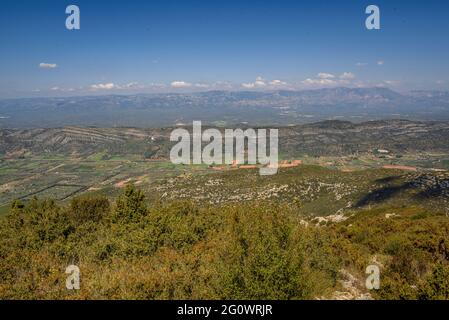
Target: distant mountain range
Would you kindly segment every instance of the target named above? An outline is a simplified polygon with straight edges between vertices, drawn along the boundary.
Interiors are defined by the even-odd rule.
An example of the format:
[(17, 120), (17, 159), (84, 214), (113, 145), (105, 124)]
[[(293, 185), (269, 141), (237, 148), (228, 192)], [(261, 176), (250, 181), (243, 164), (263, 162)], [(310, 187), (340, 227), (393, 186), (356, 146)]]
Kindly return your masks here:
[(175, 93), (142, 95), (117, 95), (52, 98), (36, 98), (0, 100), (0, 128), (28, 128), (76, 126), (121, 127), (163, 127), (190, 123), (194, 120), (201, 120), (208, 124), (223, 126), (233, 126), (241, 124), (256, 126), (265, 125), (284, 125), (313, 122), (332, 119), (359, 121), (383, 119), (440, 120), (449, 120), (449, 93), (436, 91), (413, 91), (406, 94), (401, 94), (386, 88), (347, 88), (342, 87), (299, 91), (272, 91), (268, 92), (248, 91), (213, 91), (197, 93)]

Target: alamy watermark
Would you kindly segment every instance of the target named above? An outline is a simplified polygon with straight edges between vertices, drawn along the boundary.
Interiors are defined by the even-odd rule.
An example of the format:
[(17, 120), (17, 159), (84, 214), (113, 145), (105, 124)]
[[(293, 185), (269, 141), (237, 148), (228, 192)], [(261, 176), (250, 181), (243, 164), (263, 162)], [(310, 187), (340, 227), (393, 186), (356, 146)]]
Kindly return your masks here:
[(370, 15), (366, 18), (365, 25), (368, 30), (379, 30), (381, 29), (380, 20), (380, 9), (378, 6), (374, 5), (370, 5), (366, 8), (365, 13)]
[(370, 290), (379, 290), (380, 288), (380, 270), (379, 266), (375, 265), (369, 265), (366, 269), (366, 273), (368, 276), (365, 283), (367, 289)]
[[(192, 134), (186, 129), (180, 128), (176, 129), (171, 133), (170, 142), (179, 142), (170, 150), (170, 159), (173, 164), (190, 164), (225, 165), (240, 164), (260, 165), (260, 175), (273, 175), (277, 173), (278, 169), (278, 129), (269, 129), (269, 135), (267, 138), (267, 129), (224, 129), (224, 138), (222, 131), (213, 128), (202, 131), (202, 126), (201, 121), (193, 121)], [(203, 147), (203, 141), (208, 144)]]
[(69, 15), (66, 19), (66, 28), (69, 30), (80, 30), (80, 10), (78, 6), (74, 5), (68, 5), (66, 9), (66, 14), (70, 14)]
[[(81, 25), (80, 8), (76, 5), (72, 4), (66, 7), (65, 13), (69, 15), (66, 20), (65, 25), (68, 30), (81, 30)], [(368, 30), (380, 30), (380, 8), (376, 5), (370, 5), (365, 8), (365, 13), (370, 15), (365, 19), (365, 25)]]
[(66, 279), (66, 286), (67, 290), (80, 290), (80, 270), (78, 266), (74, 265), (69, 265), (66, 269), (65, 273), (69, 275)]
[[(380, 30), (380, 8), (376, 5), (370, 5), (365, 8), (365, 13), (370, 15), (365, 19), (365, 25), (368, 30)], [(66, 9), (66, 14), (70, 15), (66, 19), (66, 28), (69, 30), (80, 30), (80, 10), (79, 6), (75, 5), (69, 5)]]

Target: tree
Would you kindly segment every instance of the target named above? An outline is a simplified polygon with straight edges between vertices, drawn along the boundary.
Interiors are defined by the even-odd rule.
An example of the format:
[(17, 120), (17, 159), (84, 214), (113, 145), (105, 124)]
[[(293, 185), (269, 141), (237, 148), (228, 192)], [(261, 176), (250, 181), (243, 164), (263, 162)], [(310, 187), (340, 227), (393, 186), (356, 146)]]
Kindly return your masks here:
[(112, 218), (113, 222), (129, 222), (138, 220), (147, 213), (147, 208), (145, 204), (145, 197), (142, 191), (136, 188), (133, 184), (128, 184), (125, 188), (124, 192), (120, 195), (116, 202), (116, 207)]
[(89, 221), (97, 222), (101, 220), (110, 213), (110, 202), (106, 197), (102, 196), (96, 196), (88, 195), (75, 198), (71, 201), (69, 209), (69, 216), (75, 224), (80, 224)]

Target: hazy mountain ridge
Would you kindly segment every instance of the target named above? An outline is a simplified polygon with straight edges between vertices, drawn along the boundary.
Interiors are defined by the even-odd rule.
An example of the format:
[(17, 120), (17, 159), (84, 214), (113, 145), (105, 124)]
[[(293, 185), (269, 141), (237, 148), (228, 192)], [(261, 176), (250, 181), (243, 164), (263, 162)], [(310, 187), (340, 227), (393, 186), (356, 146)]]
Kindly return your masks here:
[(214, 91), (194, 93), (184, 93), (95, 96), (56, 98), (43, 98), (0, 100), (0, 128), (38, 128), (67, 126), (130, 127), (166, 127), (181, 123), (187, 124), (194, 120), (200, 120), (212, 124), (217, 121), (230, 125), (246, 122), (252, 125), (282, 125), (313, 122), (329, 119), (343, 119), (355, 121), (395, 118), (403, 118), (417, 120), (449, 120), (449, 92), (415, 91), (404, 95), (386, 88), (328, 88), (324, 89), (297, 91), (273, 91), (269, 92), (247, 91)]

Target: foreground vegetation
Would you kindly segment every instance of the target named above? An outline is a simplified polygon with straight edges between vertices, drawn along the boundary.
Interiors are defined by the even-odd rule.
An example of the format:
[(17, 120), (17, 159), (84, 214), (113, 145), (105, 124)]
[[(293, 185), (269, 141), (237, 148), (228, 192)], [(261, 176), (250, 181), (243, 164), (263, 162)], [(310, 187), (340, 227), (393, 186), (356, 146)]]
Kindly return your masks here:
[[(394, 214), (386, 216), (393, 208), (378, 207), (370, 210), (360, 209), (347, 220), (338, 223), (305, 221), (296, 207), (278, 203), (261, 201), (210, 207), (187, 202), (172, 201), (166, 204), (156, 200), (147, 201), (140, 190), (129, 184), (114, 203), (104, 196), (87, 195), (73, 199), (68, 205), (63, 206), (52, 200), (33, 199), (25, 204), (18, 201), (14, 202), (7, 217), (0, 221), (0, 299), (300, 299), (333, 298), (337, 292), (345, 289), (341, 287), (342, 270), (350, 272), (364, 284), (365, 268), (372, 263), (381, 267), (381, 289), (370, 293), (376, 299), (449, 299), (449, 219), (443, 215), (432, 214), (417, 206), (394, 208)], [(81, 290), (67, 291), (65, 268), (73, 264), (79, 266), (81, 273)]]

